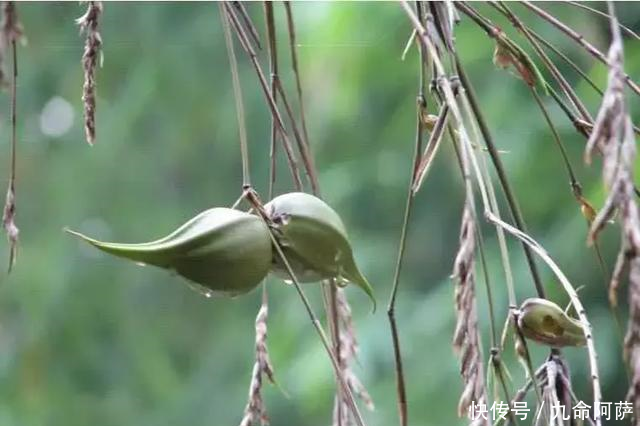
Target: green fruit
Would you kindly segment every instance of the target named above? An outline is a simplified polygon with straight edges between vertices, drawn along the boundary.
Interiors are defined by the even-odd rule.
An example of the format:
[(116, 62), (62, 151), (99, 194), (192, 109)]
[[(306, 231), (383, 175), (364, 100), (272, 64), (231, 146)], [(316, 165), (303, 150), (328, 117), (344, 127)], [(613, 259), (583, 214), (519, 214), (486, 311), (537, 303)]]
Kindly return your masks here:
[(580, 322), (570, 317), (556, 304), (547, 300), (538, 298), (531, 298), (524, 301), (520, 309), (520, 315), (518, 321), (518, 325), (525, 337), (552, 347), (577, 346), (582, 346), (586, 344), (586, 340), (584, 330)]
[[(295, 192), (278, 196), (265, 205), (265, 210), (274, 224), (276, 237), (298, 280), (303, 283), (335, 278), (341, 284), (352, 283), (363, 289), (371, 299), (375, 310), (375, 300), (372, 289), (367, 280), (357, 268), (344, 224), (336, 212), (323, 201), (310, 194)], [(276, 254), (272, 271), (278, 276), (286, 280), (290, 280), (289, 273), (280, 258)]]
[(233, 296), (248, 292), (257, 286), (269, 272), (272, 259), (272, 246), (268, 228), (260, 218), (254, 215), (227, 208), (213, 208), (201, 213), (164, 238), (152, 242), (137, 244), (126, 244), (101, 242), (73, 231), (68, 231), (93, 245), (104, 252), (140, 263), (152, 265), (173, 271), (194, 283), (203, 287), (202, 291), (209, 296), (215, 294)]

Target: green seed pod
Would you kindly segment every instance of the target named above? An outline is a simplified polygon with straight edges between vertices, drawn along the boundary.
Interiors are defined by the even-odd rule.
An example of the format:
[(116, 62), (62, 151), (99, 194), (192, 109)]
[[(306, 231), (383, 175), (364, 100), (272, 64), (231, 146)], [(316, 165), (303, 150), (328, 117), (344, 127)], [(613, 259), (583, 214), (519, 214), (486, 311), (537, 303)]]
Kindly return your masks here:
[(575, 346), (584, 346), (586, 342), (584, 330), (580, 322), (570, 317), (556, 304), (547, 300), (538, 298), (531, 298), (524, 301), (520, 309), (521, 312), (518, 321), (519, 327), (527, 338), (546, 345), (554, 347)]
[[(375, 300), (371, 286), (356, 266), (344, 224), (336, 212), (323, 201), (310, 194), (297, 192), (279, 195), (264, 206), (276, 228), (276, 235), (285, 255), (299, 282), (311, 282), (334, 278), (341, 284), (352, 283), (363, 289), (371, 299), (375, 310)], [(276, 254), (272, 271), (278, 276), (286, 280), (291, 280), (287, 270), (280, 258)]]
[(152, 265), (173, 271), (196, 284), (205, 295), (210, 296), (216, 294), (231, 296), (247, 293), (258, 285), (269, 272), (272, 258), (272, 247), (268, 228), (259, 217), (230, 208), (213, 208), (201, 213), (164, 238), (152, 242), (137, 244), (125, 244), (101, 242), (73, 231), (67, 230), (105, 252), (140, 263)]

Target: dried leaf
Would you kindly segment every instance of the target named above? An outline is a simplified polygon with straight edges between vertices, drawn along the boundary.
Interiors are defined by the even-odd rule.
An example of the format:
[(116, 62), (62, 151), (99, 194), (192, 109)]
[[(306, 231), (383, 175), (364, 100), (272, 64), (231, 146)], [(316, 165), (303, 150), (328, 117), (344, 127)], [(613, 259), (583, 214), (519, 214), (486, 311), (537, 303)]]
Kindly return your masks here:
[(581, 208), (581, 212), (588, 222), (590, 224), (592, 223), (595, 218), (597, 214), (597, 212), (595, 209), (584, 197), (580, 196), (579, 198), (578, 196), (578, 201), (580, 204)]
[(526, 52), (517, 44), (507, 37), (505, 33), (501, 31), (495, 34), (496, 45), (493, 57), (493, 61), (496, 66), (502, 69), (514, 68), (517, 76), (530, 86), (534, 87), (539, 86), (543, 93), (548, 94), (546, 86), (546, 82), (543, 76), (534, 62)]

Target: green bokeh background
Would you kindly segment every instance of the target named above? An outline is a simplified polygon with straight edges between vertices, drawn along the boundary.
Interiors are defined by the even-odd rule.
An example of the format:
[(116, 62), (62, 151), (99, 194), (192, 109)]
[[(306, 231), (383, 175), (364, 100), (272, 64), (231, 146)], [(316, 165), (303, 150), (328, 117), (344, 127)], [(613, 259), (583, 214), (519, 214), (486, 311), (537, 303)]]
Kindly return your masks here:
[[(106, 3), (101, 25), (105, 63), (98, 73), (97, 145), (90, 147), (84, 142), (81, 105), (83, 40), (73, 20), (85, 11), (75, 3), (34, 3), (17, 5), (29, 44), (19, 49), (17, 221), (21, 236), (18, 263), (12, 275), (0, 274), (0, 426), (235, 425), (241, 420), (254, 358), (254, 318), (260, 303), (260, 291), (233, 300), (204, 298), (167, 273), (106, 256), (62, 233), (65, 225), (104, 239), (142, 241), (161, 236), (205, 208), (231, 205), (240, 194), (242, 179), (231, 77), (217, 5), (205, 3)], [(366, 296), (356, 289), (348, 288), (361, 349), (359, 364), (354, 367), (376, 402), (377, 411), (364, 413), (369, 426), (397, 424), (391, 340), (384, 307), (390, 291), (414, 140), (417, 55), (413, 50), (404, 62), (399, 59), (410, 30), (406, 17), (397, 3), (316, 3), (294, 4), (309, 132), (325, 199), (341, 214), (349, 230), (357, 260), (375, 288), (381, 308), (371, 316)], [(532, 235), (542, 242), (580, 291), (594, 326), (605, 402), (624, 399), (626, 385), (618, 338), (608, 309), (602, 277), (593, 253), (585, 245), (585, 223), (572, 197), (557, 149), (526, 87), (509, 73), (495, 69), (491, 62), (493, 45), (483, 32), (465, 19), (456, 30), (456, 40), (499, 148), (509, 152), (502, 157)], [(466, 424), (455, 415), (461, 383), (450, 342), (454, 326), (453, 286), (449, 277), (457, 245), (462, 203), (460, 178), (450, 144), (445, 143), (415, 203), (397, 309), (407, 380), (411, 425)], [(293, 288), (270, 277), (269, 348), (278, 379), (290, 398), (268, 385), (263, 392), (273, 425), (330, 425), (334, 385), (330, 364)], [(238, 49), (249, 137), (252, 179), (258, 192), (266, 195), (270, 117), (252, 68)], [(582, 165), (583, 140), (555, 105), (547, 101), (589, 199), (598, 207), (604, 200), (599, 159), (591, 168)], [(512, 8), (571, 57), (604, 88), (607, 70), (565, 37), (517, 5)], [(609, 40), (607, 21), (566, 5), (544, 5), (605, 51)], [(71, 103), (75, 115), (71, 129), (58, 138), (43, 134), (40, 123), (44, 105), (56, 95)], [(485, 226), (487, 252), (500, 318), (505, 316), (507, 305), (495, 235)], [(591, 401), (585, 349), (566, 349), (578, 397)], [(0, 94), (0, 178), (6, 184), (10, 136), (8, 94)], [(511, 241), (518, 299), (534, 296), (532, 283), (519, 246)], [(276, 4), (282, 79), (294, 94), (282, 5)], [(565, 66), (561, 66), (595, 116), (599, 100), (597, 94)], [(626, 70), (632, 76), (640, 76), (640, 44), (626, 38)], [(601, 244), (608, 266), (612, 266), (618, 244), (617, 225), (605, 231)], [(488, 350), (488, 319), (483, 281), (479, 279), (477, 291), (485, 354)], [(640, 30), (640, 7), (629, 3), (617, 5), (622, 22)], [(550, 298), (563, 305), (568, 301), (548, 269), (539, 263)], [(280, 153), (277, 192), (292, 189), (284, 161)], [(305, 286), (318, 313), (322, 311), (319, 286)], [(487, 5), (476, 5), (516, 38), (522, 41)], [(523, 371), (507, 353), (516, 387), (523, 383)], [(264, 35), (262, 6), (247, 6)], [(534, 363), (542, 362), (547, 350), (534, 347)], [(638, 96), (629, 94), (630, 106), (637, 119)], [(1, 243), (0, 260), (8, 257), (8, 245)]]

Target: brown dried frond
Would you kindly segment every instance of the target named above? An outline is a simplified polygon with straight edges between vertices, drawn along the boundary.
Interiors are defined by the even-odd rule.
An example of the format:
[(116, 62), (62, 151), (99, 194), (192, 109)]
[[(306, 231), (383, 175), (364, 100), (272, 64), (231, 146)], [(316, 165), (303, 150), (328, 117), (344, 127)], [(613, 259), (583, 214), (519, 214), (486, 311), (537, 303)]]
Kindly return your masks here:
[(24, 41), (23, 28), (18, 19), (15, 4), (15, 2), (9, 1), (3, 3), (3, 20), (1, 25), (2, 31), (3, 43), (7, 45), (13, 42), (20, 42)]
[(82, 63), (84, 71), (84, 79), (82, 100), (84, 109), (84, 123), (87, 142), (91, 145), (94, 143), (96, 134), (95, 114), (96, 108), (96, 69), (98, 65), (102, 66), (102, 41), (101, 36), (98, 30), (100, 16), (103, 10), (102, 1), (89, 1), (86, 13), (76, 20), (81, 32), (86, 34), (86, 38), (84, 52), (82, 58)]
[[(359, 350), (355, 329), (353, 323), (350, 305), (342, 288), (336, 288), (336, 295), (338, 330), (340, 342), (339, 364), (345, 381), (355, 396), (361, 400), (369, 410), (373, 411), (375, 407), (372, 399), (366, 388), (359, 379), (350, 366), (356, 361)], [(353, 418), (350, 411), (346, 395), (340, 389), (336, 394), (334, 402), (333, 421), (333, 425), (347, 426), (353, 423)]]
[(249, 391), (248, 403), (245, 408), (244, 416), (239, 426), (248, 426), (259, 423), (262, 425), (269, 424), (266, 408), (263, 401), (261, 392), (264, 375), (271, 383), (275, 383), (273, 367), (269, 357), (267, 345), (267, 329), (268, 305), (263, 303), (256, 317), (255, 325), (256, 335), (255, 345), (256, 361), (253, 368)]
[[(465, 206), (461, 225), (459, 249), (455, 259), (453, 275), (457, 282), (455, 293), (455, 304), (457, 320), (453, 341), (454, 348), (460, 356), (461, 360), (460, 369), (464, 384), (464, 388), (459, 401), (458, 408), (459, 417), (466, 416), (472, 403), (476, 405), (486, 404), (486, 389), (483, 368), (482, 354), (480, 345), (475, 293), (475, 240), (476, 224), (470, 197), (468, 197)], [(472, 421), (471, 425), (489, 425), (488, 419), (479, 418)]]
[(603, 207), (594, 220), (589, 233), (589, 241), (593, 242), (608, 220), (617, 210), (620, 218), (622, 238), (620, 251), (613, 274), (611, 289), (616, 288), (625, 264), (629, 263), (629, 301), (630, 317), (625, 343), (625, 353), (630, 364), (632, 375), (631, 385), (626, 400), (633, 401), (635, 413), (640, 411), (640, 217), (634, 197), (634, 188), (633, 171), (636, 154), (635, 139), (632, 123), (625, 103), (624, 94), (625, 76), (623, 68), (623, 45), (617, 22), (612, 12), (611, 26), (612, 40), (608, 55), (609, 74), (607, 88), (585, 151), (585, 161), (590, 164), (592, 152), (598, 147), (603, 157), (603, 179), (609, 193)]
[(17, 17), (15, 3), (9, 1), (2, 4), (3, 17), (0, 26), (1, 37), (0, 52), (0, 86), (4, 87), (8, 86), (9, 82), (6, 77), (6, 73), (3, 67), (6, 57), (10, 56), (7, 51), (13, 42), (24, 42), (23, 28)]
[(19, 230), (15, 222), (15, 211), (16, 211), (14, 182), (12, 178), (7, 191), (5, 205), (3, 210), (2, 225), (6, 232), (10, 247), (9, 264), (8, 269), (11, 270), (15, 263), (17, 255), (17, 249)]

